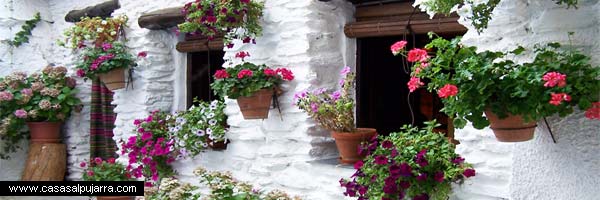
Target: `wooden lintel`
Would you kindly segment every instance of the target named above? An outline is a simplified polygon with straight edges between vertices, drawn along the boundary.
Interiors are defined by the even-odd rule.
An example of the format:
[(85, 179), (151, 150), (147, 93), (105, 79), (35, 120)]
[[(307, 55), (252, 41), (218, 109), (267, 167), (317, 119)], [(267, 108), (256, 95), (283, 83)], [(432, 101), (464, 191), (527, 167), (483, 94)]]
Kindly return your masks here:
[(138, 20), (138, 23), (140, 27), (149, 29), (153, 30), (157, 30), (164, 29), (176, 26), (181, 23), (185, 21), (185, 16), (181, 12), (181, 7), (174, 7), (172, 8), (168, 8), (154, 11), (141, 15)]
[(222, 38), (216, 38), (215, 40), (209, 41), (205, 39), (203, 40), (198, 40), (184, 41), (180, 42), (176, 45), (176, 49), (180, 52), (199, 52), (211, 50), (215, 50), (222, 51), (224, 47), (224, 46)]
[(114, 10), (119, 9), (120, 5), (118, 0), (111, 0), (92, 6), (90, 6), (80, 10), (73, 10), (69, 11), (67, 15), (65, 17), (65, 21), (70, 22), (76, 22), (80, 21), (82, 17), (98, 17), (105, 18), (110, 17)]
[(458, 18), (451, 17), (447, 18), (426, 20), (415, 20), (410, 22), (410, 30), (406, 28), (408, 21), (364, 21), (347, 24), (344, 28), (344, 32), (346, 36), (351, 38), (374, 37), (402, 35), (411, 31), (416, 34), (424, 34), (431, 31), (442, 34), (447, 33), (463, 33), (468, 30), (457, 22)]

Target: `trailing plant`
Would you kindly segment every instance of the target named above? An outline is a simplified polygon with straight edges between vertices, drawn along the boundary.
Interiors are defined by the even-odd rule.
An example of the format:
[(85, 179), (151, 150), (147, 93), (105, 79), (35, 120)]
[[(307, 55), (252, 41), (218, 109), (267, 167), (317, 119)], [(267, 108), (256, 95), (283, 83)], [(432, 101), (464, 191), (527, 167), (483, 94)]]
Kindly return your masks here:
[(196, 200), (200, 199), (201, 195), (196, 190), (199, 188), (196, 186), (194, 186), (189, 183), (181, 183), (178, 179), (172, 178), (163, 178), (160, 182), (159, 187), (152, 187), (148, 189), (148, 190), (144, 192), (144, 199), (151, 200)]
[(267, 193), (256, 189), (248, 183), (239, 181), (233, 178), (232, 174), (228, 172), (220, 172), (216, 171), (210, 172), (199, 166), (193, 173), (200, 178), (200, 183), (206, 185), (210, 188), (210, 192), (208, 195), (208, 199), (230, 200), (298, 200), (302, 199), (298, 197), (291, 197), (283, 191), (277, 190), (273, 190)]
[(115, 162), (115, 158), (110, 158), (104, 161), (101, 157), (96, 157), (93, 161), (85, 162), (80, 162), (80, 167), (85, 168), (82, 179), (85, 181), (136, 181), (126, 169), (126, 167), (122, 164)]
[(79, 49), (92, 44), (98, 47), (99, 46), (106, 42), (111, 43), (119, 37), (119, 32), (122, 31), (128, 20), (127, 16), (123, 15), (117, 17), (104, 19), (97, 17), (89, 18), (91, 17), (84, 17), (72, 27), (65, 30), (64, 35), (67, 38), (63, 41), (58, 41), (58, 45), (68, 47), (74, 49)]
[[(600, 103), (598, 99), (600, 95), (600, 68), (591, 65), (589, 57), (575, 50), (562, 48), (559, 43), (550, 43), (546, 45), (537, 45), (531, 50), (519, 47), (509, 52), (499, 52), (489, 51), (477, 52), (477, 48), (460, 44), (460, 38), (456, 38), (451, 41), (438, 37), (424, 47), (436, 51), (434, 58), (429, 56), (425, 50), (421, 49), (410, 50), (407, 55), (407, 60), (414, 63), (412, 77), (407, 84), (411, 92), (424, 85), (421, 79), (429, 81), (427, 85), (428, 90), (437, 92), (445, 106), (442, 110), (454, 119), (454, 125), (459, 128), (465, 127), (467, 121), (471, 121), (475, 128), (481, 129), (489, 125), (489, 121), (483, 116), (483, 112), (487, 110), (493, 112), (501, 118), (506, 118), (509, 114), (522, 116), (526, 122), (533, 121), (556, 114), (562, 117), (573, 112), (575, 107), (586, 111), (586, 117), (600, 120)], [(522, 55), (525, 51), (535, 56), (531, 62), (518, 63), (510, 59), (514, 56)]]
[(230, 48), (233, 47), (232, 39), (240, 39), (245, 43), (254, 42), (255, 37), (261, 36), (262, 30), (259, 20), (262, 15), (263, 3), (253, 0), (199, 0), (185, 4), (181, 12), (186, 15), (185, 22), (178, 25), (179, 31), (181, 32), (206, 36), (211, 40), (218, 35), (223, 35), (226, 46)]
[(167, 113), (157, 111), (153, 111), (149, 116), (143, 119), (138, 119), (134, 120), (135, 130), (136, 135), (129, 137), (127, 142), (121, 141), (122, 149), (121, 154), (129, 158), (129, 162), (126, 168), (135, 178), (139, 178), (143, 177), (146, 181), (146, 186), (151, 186), (162, 178), (171, 176), (175, 174), (170, 164), (175, 160), (178, 149), (173, 148), (176, 141), (170, 135), (168, 127), (175, 122)]
[(198, 106), (192, 106), (187, 111), (179, 112), (173, 116), (175, 119), (175, 123), (168, 129), (176, 141), (175, 145), (176, 149), (179, 149), (179, 155), (180, 159), (188, 156), (193, 157), (197, 155), (210, 145), (212, 145), (217, 142), (225, 142), (226, 140), (225, 134), (228, 129), (226, 125), (227, 116), (224, 112), (225, 104), (221, 101), (215, 100), (210, 103), (194, 99), (194, 103), (198, 103)]
[(377, 200), (382, 199), (403, 199), (407, 198), (415, 200), (446, 200), (451, 191), (451, 183), (462, 183), (464, 179), (475, 175), (475, 171), (470, 164), (464, 162), (464, 159), (455, 153), (455, 146), (441, 134), (433, 132), (434, 127), (439, 126), (435, 121), (425, 122), (426, 127), (420, 129), (406, 124), (400, 132), (392, 133), (388, 136), (381, 136), (372, 139), (371, 143), (367, 145), (361, 150), (368, 154), (365, 159), (354, 164), (356, 171), (349, 179), (340, 179), (340, 185), (345, 188), (344, 195), (361, 199)]
[[(77, 70), (77, 74), (79, 77), (94, 78), (99, 74), (106, 73), (114, 69), (121, 68), (127, 68), (136, 66), (135, 57), (127, 51), (127, 47), (123, 43), (114, 41), (113, 43), (104, 43), (99, 47), (92, 46), (90, 47), (84, 47), (82, 53), (79, 55), (78, 62), (75, 67)], [(138, 53), (138, 57), (142, 56)]]
[(355, 82), (355, 74), (351, 72), (349, 67), (344, 67), (340, 74), (342, 77), (339, 83), (343, 90), (329, 91), (323, 87), (312, 91), (303, 91), (295, 94), (294, 99), (295, 105), (307, 113), (324, 128), (338, 132), (354, 132), (356, 129), (354, 121), (354, 104), (353, 94)]
[(31, 36), (32, 32), (32, 31), (41, 20), (41, 17), (39, 12), (37, 12), (34, 16), (34, 18), (26, 21), (25, 22), (21, 27), (21, 31), (17, 32), (15, 36), (12, 40), (8, 40), (7, 43), (12, 46), (17, 47), (21, 46), (22, 44), (30, 42), (29, 41), (29, 36)]
[[(232, 99), (236, 99), (241, 96), (250, 96), (254, 93), (262, 89), (265, 89), (277, 87), (282, 81), (292, 81), (294, 78), (293, 74), (289, 69), (283, 68), (272, 69), (263, 64), (262, 66), (247, 62), (232, 67), (216, 71), (214, 75), (215, 80), (211, 85), (211, 87), (218, 96), (226, 96)], [(248, 54), (244, 52), (239, 52), (237, 57), (244, 57)], [(245, 56), (240, 56), (241, 53)]]
[[(465, 17), (469, 19), (478, 32), (481, 32), (487, 28), (488, 23), (492, 18), (492, 13), (495, 8), (500, 2), (500, 0), (487, 0), (483, 1), (467, 0), (418, 0), (412, 5), (415, 7), (419, 6), (421, 10), (426, 12), (432, 17), (436, 14), (440, 14), (449, 15), (453, 12), (457, 11), (463, 13), (470, 13)], [(567, 5), (567, 8), (573, 7), (577, 8), (578, 0), (552, 0), (558, 4), (562, 4)]]
[(76, 81), (72, 78), (66, 76), (67, 69), (63, 67), (57, 67), (49, 66), (43, 69), (41, 73), (35, 73), (29, 76), (23, 72), (14, 72), (10, 75), (5, 77), (0, 77), (0, 138), (3, 143), (3, 151), (0, 155), (0, 158), (5, 159), (9, 158), (8, 153), (15, 152), (19, 147), (18, 145), (20, 140), (26, 137), (27, 130), (25, 124), (27, 122), (38, 122), (47, 121), (54, 122), (66, 120), (70, 116), (72, 109), (80, 104), (80, 99), (76, 97), (78, 90), (75, 89)]

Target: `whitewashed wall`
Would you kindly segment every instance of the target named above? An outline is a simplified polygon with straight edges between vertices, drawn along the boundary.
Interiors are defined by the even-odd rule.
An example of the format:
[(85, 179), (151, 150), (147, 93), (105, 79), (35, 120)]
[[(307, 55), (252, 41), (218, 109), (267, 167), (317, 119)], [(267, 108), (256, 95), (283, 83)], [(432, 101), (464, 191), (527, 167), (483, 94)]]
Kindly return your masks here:
[[(279, 100), (282, 106), (282, 116), (273, 108), (267, 120), (243, 120), (235, 101), (228, 99), (226, 112), (230, 117), (228, 122), (232, 127), (228, 135), (232, 141), (226, 151), (209, 151), (191, 160), (176, 162), (175, 166), (185, 181), (196, 182), (190, 172), (199, 164), (213, 170), (229, 170), (242, 180), (249, 181), (263, 189), (280, 188), (308, 199), (344, 199), (337, 181), (342, 177), (347, 177), (353, 173), (352, 169), (335, 165), (336, 150), (332, 139), (302, 112), (290, 104), (294, 93), (306, 89), (336, 86), (339, 70), (345, 65), (355, 67), (356, 42), (343, 36), (343, 25), (352, 20), (354, 9), (352, 5), (342, 0), (335, 0), (325, 3), (314, 0), (266, 0), (263, 24), (264, 36), (257, 39), (257, 45), (243, 45), (238, 43), (234, 49), (226, 49), (226, 58), (231, 58), (238, 51), (249, 51), (252, 56), (246, 60), (275, 67), (290, 67), (296, 76), (295, 80), (282, 86), (286, 92)], [(454, 199), (593, 199), (600, 194), (600, 156), (600, 123), (585, 120), (581, 112), (564, 119), (550, 119), (559, 144), (553, 144), (544, 126), (538, 127), (534, 141), (516, 144), (497, 143), (490, 130), (476, 130), (471, 127), (456, 131), (456, 138), (462, 142), (457, 149), (468, 161), (474, 164), (478, 175), (455, 189)], [(139, 1), (135, 0), (121, 0), (121, 7), (113, 15), (126, 14), (130, 19), (126, 32), (132, 52), (147, 51), (149, 63), (136, 68), (134, 90), (117, 90), (114, 101), (118, 115), (115, 132), (115, 139), (127, 138), (131, 133), (133, 119), (143, 117), (154, 109), (171, 110), (184, 109), (186, 96), (185, 83), (186, 57), (174, 49), (176, 43), (181, 39), (168, 30), (154, 31), (139, 28), (136, 21), (142, 13), (168, 7), (182, 6), (186, 0)], [(485, 49), (506, 50), (517, 44), (528, 46), (538, 42), (551, 41), (567, 42), (567, 31), (575, 31), (574, 44), (592, 55), (598, 55), (598, 1), (582, 1), (578, 10), (567, 10), (548, 1), (504, 0), (497, 9), (488, 30), (480, 35), (473, 31), (467, 33), (463, 42)], [(0, 39), (10, 38), (20, 29), (20, 25), (37, 11), (41, 11), (43, 20), (34, 30), (30, 43), (11, 50), (6, 44), (0, 44), (0, 75), (5, 75), (16, 69), (31, 72), (51, 63), (73, 67), (71, 51), (53, 44), (55, 40), (61, 38), (62, 31), (73, 24), (63, 21), (68, 11), (103, 2), (99, 0), (62, 1), (58, 0), (0, 0)], [(89, 157), (89, 98), (90, 82), (80, 81), (81, 97), (86, 107), (81, 114), (72, 116), (66, 124), (66, 142), (69, 147), (69, 180), (77, 180), (82, 175), (78, 163)], [(0, 180), (19, 180), (26, 150), (15, 153), (13, 160), (0, 160)], [(600, 57), (593, 56), (597, 64)]]

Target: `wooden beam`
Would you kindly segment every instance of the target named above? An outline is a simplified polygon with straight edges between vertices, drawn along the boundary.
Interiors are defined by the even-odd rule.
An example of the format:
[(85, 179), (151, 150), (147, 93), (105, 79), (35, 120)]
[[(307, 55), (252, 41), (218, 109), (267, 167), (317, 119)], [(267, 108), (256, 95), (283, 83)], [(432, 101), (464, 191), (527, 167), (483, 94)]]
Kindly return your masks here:
[(215, 50), (222, 51), (224, 47), (223, 41), (222, 38), (216, 38), (215, 40), (209, 41), (205, 39), (201, 40), (197, 40), (185, 41), (180, 42), (176, 45), (176, 49), (180, 52), (199, 52), (211, 50)]
[[(344, 28), (344, 32), (346, 36), (351, 38), (374, 37), (401, 35), (409, 32), (406, 25), (407, 25), (408, 21), (364, 21), (347, 24)], [(451, 16), (450, 18), (446, 18), (427, 20), (411, 20), (410, 27), (413, 33), (418, 34), (424, 34), (431, 31), (441, 34), (450, 33), (464, 33), (467, 29), (456, 21), (459, 19)]]
[(405, 3), (395, 3), (391, 4), (379, 5), (360, 7), (356, 7), (355, 18), (367, 18), (387, 16), (410, 15), (414, 9), (415, 14), (422, 12), (418, 9), (416, 10), (412, 7), (412, 3), (407, 2)]
[(172, 8), (168, 8), (154, 11), (141, 15), (138, 20), (138, 23), (140, 27), (149, 29), (153, 30), (157, 30), (164, 29), (176, 26), (181, 23), (185, 21), (185, 16), (181, 12), (182, 7), (174, 7)]
[(97, 17), (106, 18), (110, 17), (114, 10), (119, 9), (120, 7), (118, 0), (111, 0), (92, 6), (90, 6), (80, 10), (73, 10), (69, 11), (67, 15), (65, 17), (65, 21), (70, 22), (76, 22), (80, 21), (82, 17)]

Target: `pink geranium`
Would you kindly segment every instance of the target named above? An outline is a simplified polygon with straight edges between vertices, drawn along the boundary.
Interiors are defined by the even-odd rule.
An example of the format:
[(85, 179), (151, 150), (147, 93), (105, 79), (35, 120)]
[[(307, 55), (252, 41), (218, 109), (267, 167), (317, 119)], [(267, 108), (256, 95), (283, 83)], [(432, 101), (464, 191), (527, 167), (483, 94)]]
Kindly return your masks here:
[(457, 86), (450, 84), (446, 84), (439, 90), (438, 91), (438, 96), (441, 98), (445, 98), (449, 97), (454, 96), (458, 93), (458, 89)]
[(564, 101), (568, 101), (567, 102), (571, 101), (571, 96), (565, 93), (551, 93), (551, 100), (548, 102), (551, 104), (557, 106), (561, 104), (563, 100)]
[(251, 55), (247, 52), (242, 52), (244, 51), (236, 53), (235, 57), (237, 58), (241, 58), (242, 60), (246, 57), (248, 57)]
[(420, 87), (424, 85), (424, 83), (419, 79), (421, 78), (415, 77), (411, 77), (408, 83), (407, 84), (410, 92), (413, 92)]
[(216, 79), (230, 78), (228, 77), (230, 77), (226, 70), (222, 69), (221, 70), (217, 70), (215, 73), (215, 75), (214, 75)]
[(290, 81), (294, 79), (293, 72), (292, 74), (291, 70), (284, 68), (278, 68), (277, 70), (276, 68), (276, 73), (280, 74), (281, 75), (283, 80)]
[(427, 53), (428, 52), (422, 49), (416, 48), (414, 49), (413, 49), (408, 52), (407, 59), (410, 62), (418, 62), (416, 61), (422, 62), (426, 62), (429, 57)]
[(566, 75), (562, 74), (558, 72), (548, 72), (541, 78), (545, 81), (547, 81), (544, 84), (545, 87), (553, 87), (557, 86), (560, 87), (564, 87), (566, 84)]
[(263, 70), (263, 73), (267, 76), (275, 76), (277, 73), (276, 74), (275, 70), (268, 68), (267, 68)]
[(395, 43), (390, 47), (391, 51), (394, 55), (396, 55), (403, 51), (403, 50), (405, 47), (407, 43), (407, 42), (403, 40), (404, 41), (399, 41)]
[(253, 75), (253, 72), (251, 70), (247, 69), (244, 69), (240, 71), (237, 76), (239, 80), (240, 79), (241, 79), (245, 77), (249, 77)]
[(595, 119), (600, 120), (600, 102), (594, 102), (592, 105), (592, 107), (586, 110), (585, 115), (585, 117), (591, 119)]

